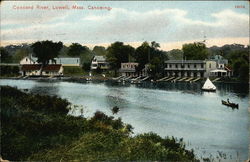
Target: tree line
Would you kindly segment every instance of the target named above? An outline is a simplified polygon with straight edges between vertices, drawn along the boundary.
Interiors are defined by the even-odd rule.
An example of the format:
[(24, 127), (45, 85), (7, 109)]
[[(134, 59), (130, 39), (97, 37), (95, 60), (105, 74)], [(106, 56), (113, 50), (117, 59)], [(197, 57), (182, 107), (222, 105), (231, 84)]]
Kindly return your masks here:
[(249, 47), (245, 47), (239, 44), (225, 45), (221, 47), (214, 46), (207, 49), (205, 42), (198, 42), (183, 44), (182, 49), (175, 49), (168, 51), (160, 50), (160, 44), (154, 41), (150, 42), (144, 41), (139, 47), (135, 48), (122, 42), (115, 42), (106, 48), (102, 46), (95, 46), (92, 50), (86, 46), (84, 46), (78, 43), (72, 43), (69, 47), (65, 46), (62, 42), (54, 42), (48, 40), (44, 41), (40, 41), (36, 42), (31, 45), (26, 45), (22, 48), (18, 48), (13, 55), (13, 48), (6, 48), (1, 47), (1, 62), (8, 62), (19, 61), (30, 53), (34, 53), (35, 56), (38, 57), (38, 61), (43, 64), (47, 64), (51, 60), (58, 56), (65, 57), (80, 57), (82, 67), (85, 71), (89, 71), (90, 69), (91, 62), (94, 56), (105, 56), (107, 60), (110, 64), (111, 69), (116, 76), (122, 62), (136, 62), (140, 65), (135, 69), (139, 72), (144, 68), (147, 63), (148, 67), (148, 73), (153, 77), (157, 78), (161, 77), (164, 73), (164, 61), (169, 59), (178, 60), (184, 59), (189, 60), (202, 60), (211, 58), (216, 55), (220, 55), (229, 60), (229, 67), (234, 70), (234, 76), (244, 81), (248, 80), (249, 64), (249, 59), (248, 55)]

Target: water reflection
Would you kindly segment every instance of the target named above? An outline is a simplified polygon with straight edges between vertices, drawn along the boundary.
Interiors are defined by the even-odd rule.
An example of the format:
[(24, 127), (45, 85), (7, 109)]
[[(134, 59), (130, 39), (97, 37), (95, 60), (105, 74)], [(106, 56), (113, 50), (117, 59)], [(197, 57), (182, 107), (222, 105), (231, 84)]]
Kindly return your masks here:
[[(236, 160), (235, 154), (237, 150), (241, 159), (247, 159), (249, 138), (248, 129), (249, 122), (248, 105), (248, 85), (234, 84), (228, 84), (216, 83), (217, 89), (215, 93), (201, 92), (202, 83), (146, 83), (135, 85), (124, 83), (107, 82), (103, 83), (95, 83), (52, 82), (42, 82), (26, 80), (1, 80), (0, 85), (5, 85), (16, 86), (19, 88), (26, 88), (35, 93), (55, 95), (68, 99), (72, 103), (84, 107), (84, 117), (92, 116), (95, 111), (99, 110), (109, 115), (112, 115), (111, 108), (117, 105), (120, 109), (119, 113), (114, 117), (121, 117), (124, 122), (133, 125), (135, 133), (142, 133), (151, 131), (155, 132), (163, 137), (172, 135), (179, 138), (183, 137), (188, 144), (189, 148), (196, 148), (196, 152), (200, 151), (200, 155), (204, 155), (204, 150), (208, 154), (216, 155), (218, 150), (225, 152), (229, 155), (232, 155), (232, 159)], [(221, 104), (221, 100), (228, 98), (233, 102), (239, 103), (240, 109), (233, 110)], [(80, 114), (79, 107), (72, 114), (79, 116)]]
[(30, 93), (41, 94), (53, 96), (54, 95), (58, 95), (59, 89), (58, 84), (59, 83), (54, 81), (52, 82), (48, 82), (50, 83), (43, 81), (37, 81), (30, 89), (29, 91)]

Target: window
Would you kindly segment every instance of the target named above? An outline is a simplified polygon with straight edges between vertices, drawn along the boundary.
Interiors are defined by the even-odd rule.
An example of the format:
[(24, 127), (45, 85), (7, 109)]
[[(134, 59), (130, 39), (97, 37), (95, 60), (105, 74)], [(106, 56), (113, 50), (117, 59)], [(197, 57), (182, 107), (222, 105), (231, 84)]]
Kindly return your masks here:
[(201, 68), (204, 68), (204, 66), (205, 65), (201, 64)]
[(190, 65), (188, 63), (188, 68), (190, 68)]
[(27, 57), (26, 59), (26, 63), (28, 61)]
[(170, 63), (169, 67), (171, 68), (172, 66)]
[(196, 68), (196, 64), (194, 64), (194, 68)]
[(175, 67), (178, 68), (178, 64), (175, 64)]
[(211, 62), (209, 65), (209, 68), (211, 68)]

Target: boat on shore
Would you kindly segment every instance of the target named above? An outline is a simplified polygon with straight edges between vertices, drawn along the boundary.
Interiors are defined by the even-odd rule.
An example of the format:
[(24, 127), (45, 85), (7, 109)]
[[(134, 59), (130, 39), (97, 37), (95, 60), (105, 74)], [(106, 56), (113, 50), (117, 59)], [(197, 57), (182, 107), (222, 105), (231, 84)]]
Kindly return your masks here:
[(232, 103), (228, 101), (221, 100), (222, 104), (233, 108), (237, 108), (238, 110), (238, 104)]
[(209, 78), (208, 77), (202, 88), (203, 91), (214, 92), (216, 91), (216, 89), (215, 85), (211, 82)]

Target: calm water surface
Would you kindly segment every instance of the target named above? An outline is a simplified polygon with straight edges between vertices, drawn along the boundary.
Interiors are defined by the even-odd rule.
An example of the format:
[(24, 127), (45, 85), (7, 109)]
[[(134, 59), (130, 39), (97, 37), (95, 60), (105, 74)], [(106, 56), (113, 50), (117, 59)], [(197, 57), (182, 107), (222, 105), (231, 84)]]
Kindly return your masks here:
[[(217, 162), (219, 158), (223, 161), (241, 161), (248, 158), (249, 132), (249, 123), (248, 102), (249, 98), (248, 91), (248, 85), (230, 84), (216, 84), (218, 90), (216, 93), (202, 92), (200, 91), (202, 83), (157, 83), (159, 84), (148, 83), (137, 85), (122, 84), (106, 82), (104, 83), (78, 83), (59, 81), (41, 81), (0, 79), (0, 85), (6, 85), (15, 86), (22, 89), (27, 89), (31, 92), (43, 94), (56, 95), (69, 100), (72, 104), (79, 105), (84, 107), (84, 115), (89, 118), (97, 110), (102, 111), (109, 115), (112, 115), (110, 108), (117, 106), (120, 108), (120, 112), (114, 117), (121, 117), (124, 122), (131, 124), (134, 128), (134, 133), (155, 132), (163, 137), (168, 136), (173, 136), (184, 139), (188, 148), (193, 148), (198, 157), (208, 157), (212, 156)], [(226, 100), (228, 97), (231, 101), (239, 104), (239, 110), (233, 110), (221, 104), (222, 99)], [(70, 113), (74, 115), (79, 115), (80, 111), (76, 109)]]

